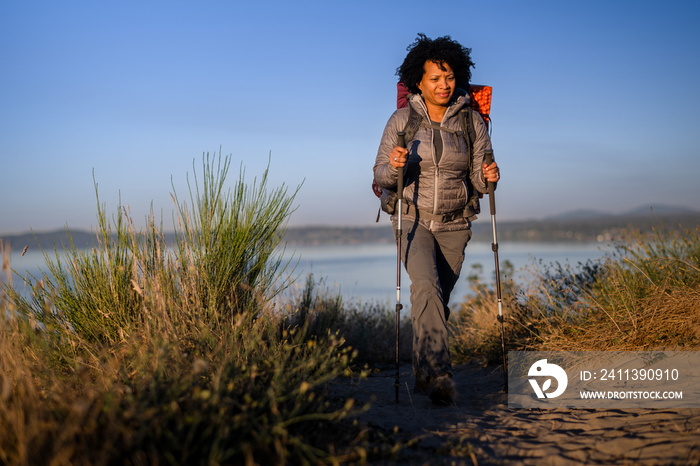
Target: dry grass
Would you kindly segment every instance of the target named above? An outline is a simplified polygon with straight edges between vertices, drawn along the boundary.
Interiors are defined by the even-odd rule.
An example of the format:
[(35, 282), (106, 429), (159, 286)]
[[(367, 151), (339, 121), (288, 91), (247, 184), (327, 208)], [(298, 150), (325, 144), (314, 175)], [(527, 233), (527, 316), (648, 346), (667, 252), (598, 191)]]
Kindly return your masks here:
[[(349, 306), (339, 298), (318, 290), (312, 276), (289, 305), (274, 308), (272, 299), (279, 291), (276, 278), (284, 265), (273, 255), (292, 201), (283, 190), (266, 194), (265, 177), (251, 188), (240, 179), (230, 198), (223, 186), (227, 166), (204, 161), (204, 182), (192, 188), (189, 206), (178, 201), (178, 244), (166, 244), (160, 227), (151, 219), (145, 231), (136, 233), (127, 210), (120, 209), (110, 222), (99, 206), (95, 249), (86, 252), (71, 246), (66, 254), (47, 255), (50, 270), (41, 277), (30, 277), (31, 298), (20, 297), (13, 289), (8, 245), (0, 244), (3, 260), (0, 277), (7, 285), (0, 297), (0, 464), (308, 464), (366, 461), (368, 452), (361, 433), (339, 422), (356, 412), (352, 400), (329, 400), (325, 392), (326, 383), (338, 377), (364, 375), (352, 365), (354, 352), (359, 362), (393, 363), (394, 313), (379, 306)], [(507, 349), (556, 350), (696, 349), (700, 343), (700, 237), (698, 231), (658, 231), (651, 235), (629, 237), (610, 260), (573, 269), (557, 266), (542, 270), (530, 288), (519, 291), (507, 277), (513, 274), (508, 264), (503, 264)], [(501, 362), (500, 334), (494, 290), (477, 276), (472, 277), (472, 293), (453, 318), (452, 352), (456, 363), (476, 357), (495, 364)], [(404, 359), (410, 359), (410, 322), (406, 315), (402, 324)]]
[[(77, 250), (72, 244), (66, 253), (47, 254), (48, 271), (29, 280), (30, 297), (22, 297), (11, 288), (4, 289), (0, 312), (0, 464), (274, 464), (333, 462), (364, 457), (364, 449), (353, 441), (354, 430), (330, 436), (337, 424), (356, 410), (351, 399), (339, 404), (326, 399), (325, 386), (331, 379), (350, 374), (351, 352), (336, 334), (311, 335), (306, 321), (289, 329), (283, 318), (270, 309), (280, 262), (273, 256), (291, 201), (282, 189), (268, 194), (263, 180), (249, 189), (241, 178), (231, 195), (222, 188), (228, 161), (218, 165), (206, 158), (203, 177), (192, 191), (191, 208), (179, 203), (179, 236), (175, 247), (165, 243), (163, 233), (151, 218), (144, 233), (136, 233), (127, 210), (121, 208), (110, 222), (99, 206), (95, 248), (89, 251)], [(3, 277), (10, 267), (9, 249), (3, 249)]]
[(700, 346), (700, 253), (700, 232), (687, 230), (657, 230), (648, 235), (634, 234), (618, 245), (617, 253), (602, 263), (596, 278), (587, 286), (578, 287), (576, 293), (578, 301), (570, 306), (576, 315), (562, 314), (560, 321), (542, 340), (542, 347), (546, 349), (567, 350), (644, 350), (659, 349), (694, 350)]
[[(554, 351), (682, 349), (693, 350), (700, 346), (700, 232), (680, 228), (673, 230), (660, 229), (646, 235), (634, 234), (619, 242), (613, 255), (602, 260), (571, 267), (558, 264), (540, 270), (527, 289), (517, 290), (507, 284), (504, 293), (506, 344), (508, 350)], [(496, 318), (496, 304), (494, 290), (475, 281), (471, 298), (464, 302), (454, 323), (453, 352), (461, 360), (478, 357), (497, 364), (501, 358), (500, 331)]]
[[(329, 333), (341, 335), (347, 347), (352, 348), (355, 364), (370, 363), (375, 366), (395, 363), (395, 342), (396, 320), (395, 309), (375, 303), (356, 304), (344, 302), (340, 295), (335, 295), (323, 288), (322, 281), (316, 282), (313, 275), (309, 275), (301, 291), (291, 295), (285, 309), (287, 325), (293, 326), (306, 325), (310, 336), (321, 337)], [(410, 315), (409, 311), (402, 311), (400, 322), (400, 360), (411, 361), (412, 333)]]

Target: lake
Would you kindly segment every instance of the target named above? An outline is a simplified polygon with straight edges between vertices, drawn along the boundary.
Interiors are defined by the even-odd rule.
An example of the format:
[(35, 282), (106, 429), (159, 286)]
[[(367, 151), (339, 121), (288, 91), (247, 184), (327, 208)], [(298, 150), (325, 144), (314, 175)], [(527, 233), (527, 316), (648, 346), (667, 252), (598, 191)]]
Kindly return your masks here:
[[(293, 253), (297, 266), (294, 273), (298, 278), (291, 291), (302, 289), (308, 274), (312, 274), (320, 289), (326, 289), (333, 293), (340, 293), (346, 302), (377, 303), (394, 305), (396, 296), (396, 248), (394, 244), (366, 244), (362, 245), (321, 245), (289, 247), (286, 254)], [(523, 283), (532, 275), (531, 270), (535, 263), (547, 264), (558, 262), (572, 265), (602, 258), (607, 253), (612, 251), (612, 246), (605, 243), (552, 243), (508, 242), (499, 244), (499, 256), (503, 278), (503, 265), (506, 260), (514, 265), (516, 282)], [(494, 259), (490, 243), (472, 241), (468, 246), (463, 270), (452, 296), (452, 303), (459, 301), (469, 290), (468, 276), (474, 273), (473, 265), (480, 264), (483, 268), (481, 274), (483, 283), (493, 284), (494, 278)], [(44, 258), (40, 251), (30, 249), (23, 257), (18, 253), (12, 254), (12, 267), (22, 275), (28, 272), (39, 277), (39, 268), (45, 266)], [(402, 303), (408, 308), (410, 283), (406, 272), (402, 269)], [(22, 285), (16, 277), (13, 282), (19, 290)]]
[[(352, 245), (304, 246), (295, 248), (299, 261), (296, 272), (302, 274), (294, 286), (302, 287), (307, 274), (312, 272), (316, 281), (323, 280), (321, 285), (341, 294), (346, 300), (365, 302), (396, 303), (396, 246), (392, 244), (370, 244), (366, 245)], [(545, 265), (557, 262), (574, 266), (589, 260), (597, 260), (613, 250), (613, 246), (603, 243), (543, 243), (521, 242), (519, 243), (499, 243), (499, 257), (503, 279), (505, 261), (509, 261), (514, 267), (516, 282), (523, 284), (532, 274), (532, 266), (537, 263)], [(472, 242), (467, 247), (465, 260), (460, 278), (453, 292), (451, 302), (456, 302), (469, 292), (469, 284), (467, 277), (475, 272), (474, 265), (482, 266), (481, 276), (484, 283), (492, 284), (494, 280), (494, 257), (490, 243)], [(406, 272), (402, 268), (402, 304), (408, 306), (410, 281)]]

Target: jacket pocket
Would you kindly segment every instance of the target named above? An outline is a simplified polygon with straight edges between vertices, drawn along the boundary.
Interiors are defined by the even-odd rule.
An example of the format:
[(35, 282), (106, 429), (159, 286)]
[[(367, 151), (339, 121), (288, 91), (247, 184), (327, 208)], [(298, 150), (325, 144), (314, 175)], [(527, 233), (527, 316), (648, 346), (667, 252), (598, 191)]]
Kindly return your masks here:
[(382, 192), (380, 201), (381, 203), (381, 209), (388, 214), (393, 215), (396, 210), (396, 204), (398, 199), (398, 195), (396, 191), (392, 191), (385, 189)]
[(460, 190), (459, 199), (465, 206), (468, 201), (469, 197), (469, 190), (466, 179), (462, 179), (460, 185)]

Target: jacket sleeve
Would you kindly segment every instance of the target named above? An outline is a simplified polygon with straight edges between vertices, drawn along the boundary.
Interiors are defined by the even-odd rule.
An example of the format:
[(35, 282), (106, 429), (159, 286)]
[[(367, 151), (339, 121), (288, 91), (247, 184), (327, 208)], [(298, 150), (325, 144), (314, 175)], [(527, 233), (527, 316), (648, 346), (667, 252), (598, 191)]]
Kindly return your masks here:
[(471, 182), (475, 189), (482, 193), (486, 193), (487, 189), (483, 177), (483, 173), (482, 166), (484, 162), (485, 151), (492, 150), (491, 141), (485, 124), (482, 118), (475, 110), (472, 114), (472, 121), (474, 125), (476, 136), (473, 146), (474, 153), (472, 169), (470, 175)]
[(397, 132), (402, 130), (408, 118), (406, 109), (399, 109), (391, 116), (385, 127), (381, 140), (373, 169), (375, 181), (383, 188), (388, 189), (395, 189), (397, 184), (398, 174), (398, 170), (390, 165), (389, 155), (398, 142)]

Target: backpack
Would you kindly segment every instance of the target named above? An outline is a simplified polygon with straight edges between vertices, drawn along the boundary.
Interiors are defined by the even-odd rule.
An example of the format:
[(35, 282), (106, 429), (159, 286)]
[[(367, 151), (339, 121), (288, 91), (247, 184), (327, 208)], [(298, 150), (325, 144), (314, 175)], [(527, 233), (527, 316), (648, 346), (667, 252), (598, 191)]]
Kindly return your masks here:
[[(406, 144), (411, 141), (419, 127), (423, 126), (450, 132), (464, 137), (469, 148), (469, 169), (471, 170), (473, 143), (476, 138), (476, 134), (472, 120), (474, 112), (479, 113), (485, 122), (487, 129), (490, 129), (490, 110), (492, 90), (491, 86), (471, 85), (468, 92), (470, 97), (470, 105), (460, 110), (459, 116), (462, 127), (461, 131), (450, 130), (433, 123), (424, 121), (423, 117), (407, 104), (410, 97), (409, 89), (400, 81), (397, 85), (397, 108), (410, 107), (409, 117), (404, 128)], [(378, 222), (382, 211), (391, 215), (395, 214), (395, 207), (397, 199), (397, 192), (382, 188), (373, 180), (372, 187), (374, 194), (380, 198), (380, 208), (377, 215), (376, 222)], [(483, 196), (475, 190), (467, 178), (468, 189), (471, 194), (467, 202), (466, 209), (471, 209), (474, 215), (479, 213), (479, 198)], [(456, 93), (463, 95), (468, 94), (463, 90), (457, 88)]]

